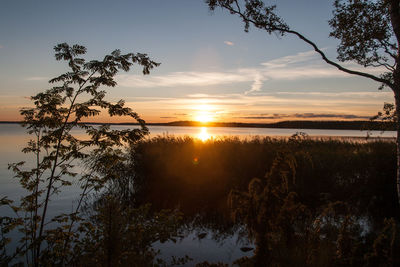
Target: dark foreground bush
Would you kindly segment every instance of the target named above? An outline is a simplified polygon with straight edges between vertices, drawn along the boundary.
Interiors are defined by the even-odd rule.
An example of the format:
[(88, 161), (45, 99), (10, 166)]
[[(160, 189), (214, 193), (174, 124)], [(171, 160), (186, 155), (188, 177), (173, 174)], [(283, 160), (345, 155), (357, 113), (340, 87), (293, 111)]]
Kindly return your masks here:
[(245, 224), (250, 238), (254, 241), (256, 247), (254, 256), (241, 258), (235, 262), (240, 266), (400, 266), (400, 255), (396, 252), (400, 250), (399, 226), (393, 218), (381, 220), (382, 226), (374, 229), (370, 228), (366, 218), (357, 214), (351, 205), (340, 201), (330, 202), (313, 210), (301, 203), (295, 190), (296, 167), (299, 162), (310, 159), (304, 152), (296, 152), (291, 154), (283, 153), (278, 154), (271, 168), (262, 179), (256, 178), (252, 179), (246, 191), (232, 190), (228, 199), (234, 220)]
[[(153, 248), (154, 242), (177, 241), (190, 220), (193, 227), (202, 227), (202, 235), (211, 230), (221, 233), (215, 236), (232, 235), (239, 228), (255, 244), (254, 255), (236, 260), (238, 266), (400, 266), (399, 209), (396, 199), (395, 182), (395, 143), (381, 141), (361, 142), (338, 140), (312, 140), (302, 136), (295, 136), (289, 139), (258, 138), (247, 140), (229, 138), (204, 142), (189, 138), (160, 137), (141, 141), (131, 147), (132, 153), (119, 159), (114, 154), (108, 155), (104, 153), (95, 158), (96, 165), (90, 170), (110, 178), (106, 188), (84, 216), (75, 218), (81, 223), (68, 237), (62, 229), (70, 227), (70, 218), (61, 216), (56, 220), (58, 227), (48, 233), (40, 263), (44, 266), (167, 266), (187, 263), (190, 257), (168, 260), (159, 259), (158, 251)], [(4, 249), (9, 240), (2, 238), (0, 244), (0, 262), (5, 264), (13, 262)], [(0, 223), (2, 233), (9, 232), (14, 223), (11, 218), (3, 217)], [(214, 263), (202, 262), (197, 266), (225, 266), (225, 263)], [(167, 208), (173, 211), (177, 206), (186, 215), (181, 218), (181, 213), (161, 210)], [(5, 199), (0, 204), (7, 205)]]
[(246, 190), (250, 181), (255, 177), (263, 177), (271, 168), (278, 153), (294, 154), (300, 152), (306, 155), (296, 161), (293, 191), (298, 195), (298, 200), (313, 211), (330, 202), (341, 201), (348, 203), (356, 214), (370, 217), (375, 222), (380, 222), (381, 218), (397, 216), (399, 210), (396, 199), (395, 182), (396, 156), (394, 143), (385, 141), (360, 142), (340, 140), (313, 140), (301, 137), (295, 137), (288, 139), (256, 138), (248, 140), (241, 140), (234, 137), (203, 142), (190, 138), (159, 137), (142, 141), (134, 147), (132, 171), (134, 177), (137, 200), (142, 203), (150, 202), (158, 208), (167, 208), (180, 207), (185, 214), (204, 212), (226, 213), (226, 200), (231, 190)]

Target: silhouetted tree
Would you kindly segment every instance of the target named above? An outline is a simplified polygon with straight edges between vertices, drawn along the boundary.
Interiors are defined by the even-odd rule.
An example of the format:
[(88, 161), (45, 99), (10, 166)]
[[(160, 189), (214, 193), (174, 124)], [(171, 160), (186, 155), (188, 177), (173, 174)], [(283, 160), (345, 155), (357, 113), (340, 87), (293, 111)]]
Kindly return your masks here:
[[(1, 199), (0, 205), (10, 205), (19, 219), (0, 217), (2, 233), (11, 231), (15, 226), (23, 235), (18, 252), (25, 260), (28, 265), (41, 266), (43, 260), (49, 261), (50, 255), (62, 265), (67, 252), (70, 248), (71, 239), (76, 237), (72, 231), (73, 224), (80, 221), (79, 211), (84, 196), (91, 190), (99, 190), (106, 184), (109, 177), (100, 175), (91, 169), (86, 173), (80, 173), (79, 181), (82, 188), (81, 197), (74, 212), (70, 214), (64, 214), (48, 219), (48, 209), (51, 199), (65, 187), (74, 183), (70, 178), (79, 175), (74, 168), (79, 163), (87, 162), (89, 158), (96, 159), (100, 154), (103, 162), (107, 156), (109, 165), (123, 159), (123, 152), (118, 148), (127, 143), (131, 144), (136, 142), (148, 133), (145, 123), (131, 108), (125, 107), (123, 99), (114, 104), (105, 100), (106, 93), (102, 88), (116, 86), (115, 75), (120, 71), (129, 71), (134, 64), (141, 66), (144, 74), (148, 74), (151, 69), (159, 65), (150, 59), (146, 54), (134, 53), (122, 54), (118, 49), (100, 60), (94, 60), (87, 62), (80, 56), (86, 53), (86, 47), (79, 45), (68, 46), (65, 42), (54, 47), (56, 60), (65, 60), (69, 67), (69, 71), (49, 81), (54, 87), (31, 97), (34, 107), (21, 109), (21, 114), (24, 118), (22, 123), (33, 137), (22, 152), (34, 154), (33, 168), (27, 169), (22, 162), (10, 164), (9, 168), (13, 170), (22, 187), (28, 191), (27, 195), (22, 197), (19, 206), (12, 206), (11, 202), (5, 198)], [(85, 123), (85, 119), (100, 115), (101, 111), (106, 112), (110, 116), (127, 116), (135, 120), (140, 125), (137, 129), (113, 130), (105, 125), (98, 127)], [(74, 135), (73, 129), (83, 129), (87, 134), (87, 138)], [(58, 226), (54, 228), (49, 227), (49, 223), (54, 223)], [(4, 242), (0, 242), (0, 248), (4, 246)], [(97, 164), (92, 161), (92, 166)]]
[[(260, 0), (205, 0), (210, 9), (214, 10), (218, 7), (228, 10), (232, 14), (237, 15), (244, 21), (246, 33), (251, 25), (270, 34), (274, 33), (279, 36), (294, 35), (312, 47), (321, 57), (327, 63), (346, 73), (367, 78), (380, 83), (379, 89), (386, 87), (390, 88), (394, 93), (396, 113), (398, 118), (400, 113), (400, 70), (399, 66), (400, 58), (399, 50), (400, 34), (400, 0), (334, 0), (333, 18), (328, 22), (332, 28), (331, 36), (341, 40), (337, 49), (338, 55), (337, 59), (342, 62), (353, 61), (365, 67), (382, 67), (386, 69), (381, 75), (375, 75), (367, 72), (350, 69), (328, 58), (318, 45), (305, 36), (288, 25), (275, 11), (275, 5), (267, 4)], [(398, 200), (400, 204), (400, 127), (397, 122), (397, 184)]]

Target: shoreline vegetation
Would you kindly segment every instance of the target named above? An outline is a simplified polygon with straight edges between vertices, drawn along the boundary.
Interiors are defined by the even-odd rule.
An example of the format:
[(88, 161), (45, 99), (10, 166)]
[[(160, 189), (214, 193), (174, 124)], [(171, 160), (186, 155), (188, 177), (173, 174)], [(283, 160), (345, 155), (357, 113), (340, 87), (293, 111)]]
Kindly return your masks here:
[[(32, 138), (21, 151), (33, 155), (31, 162), (20, 161), (7, 165), (25, 192), (18, 201), (4, 197), (0, 197), (0, 207), (9, 209), (13, 216), (0, 216), (0, 266), (166, 266), (183, 265), (191, 261), (192, 251), (182, 257), (160, 258), (160, 251), (153, 246), (157, 243), (177, 242), (183, 238), (188, 224), (201, 231), (197, 237), (202, 240), (211, 232), (216, 232), (218, 237), (235, 235), (236, 229), (253, 247), (241, 247), (241, 251), (251, 251), (250, 255), (238, 258), (233, 264), (240, 266), (400, 266), (400, 242), (399, 205), (397, 201), (396, 176), (399, 142), (387, 142), (377, 139), (367, 142), (355, 142), (351, 140), (313, 139), (300, 131), (288, 138), (255, 137), (244, 141), (234, 136), (200, 141), (192, 137), (157, 136), (148, 139), (149, 130), (138, 114), (126, 106), (123, 100), (113, 103), (105, 100), (105, 91), (100, 91), (101, 86), (112, 87), (116, 85), (114, 78), (119, 71), (129, 71), (132, 65), (139, 65), (145, 74), (158, 65), (145, 54), (135, 53), (122, 54), (116, 49), (102, 60), (87, 61), (77, 56), (86, 54), (86, 47), (62, 43), (54, 47), (56, 60), (66, 60), (71, 71), (49, 80), (53, 87), (32, 97), (35, 106), (19, 111), (24, 118), (23, 125)], [(150, 123), (146, 125), (220, 127), (255, 127), (311, 129), (391, 130), (395, 123), (374, 121), (285, 121), (268, 124), (176, 122), (166, 123)], [(61, 192), (74, 185), (78, 185), (76, 206), (69, 213), (51, 214), (57, 207), (52, 201)], [(106, 111), (111, 116), (128, 117), (138, 123), (102, 125), (86, 122)], [(210, 263), (205, 261), (194, 265), (198, 267), (213, 266), (226, 267), (224, 262)], [(139, 125), (115, 130), (109, 125)], [(89, 138), (84, 138), (74, 131), (82, 129)], [(375, 118), (385, 120), (389, 112)]]
[[(127, 173), (134, 173), (135, 197), (134, 202), (140, 205), (150, 202), (155, 211), (179, 207), (186, 221), (196, 218), (198, 228), (204, 231), (215, 231), (221, 236), (231, 233), (235, 225), (244, 225), (243, 234), (254, 243), (254, 249), (249, 255), (236, 261), (237, 266), (260, 266), (267, 262), (275, 266), (347, 266), (387, 266), (397, 266), (400, 262), (399, 256), (394, 253), (400, 246), (398, 222), (399, 207), (396, 201), (395, 180), (396, 147), (394, 142), (377, 141), (366, 143), (361, 143), (344, 140), (314, 140), (302, 135), (295, 135), (285, 140), (267, 137), (248, 140), (240, 140), (234, 137), (201, 142), (189, 137), (156, 137), (138, 142), (131, 150), (131, 168)], [(210, 264), (201, 266), (227, 266)]]
[[(73, 239), (72, 246), (65, 252), (70, 266), (127, 266), (134, 260), (141, 263), (133, 266), (151, 266), (159, 260), (165, 261), (160, 266), (184, 265), (195, 266), (227, 266), (233, 262), (197, 262), (189, 258), (197, 253), (189, 253), (176, 262), (166, 257), (161, 259), (153, 245), (155, 241), (176, 243), (193, 230), (197, 233), (198, 240), (213, 238), (217, 243), (221, 238), (237, 234), (245, 240), (251, 241), (250, 245), (239, 243), (242, 251), (248, 250), (247, 255), (232, 259), (237, 266), (261, 266), (266, 262), (278, 266), (397, 266), (400, 262), (399, 254), (395, 253), (400, 246), (399, 210), (394, 183), (396, 154), (395, 143), (378, 141), (363, 143), (341, 140), (314, 140), (302, 135), (295, 135), (288, 139), (280, 139), (267, 137), (242, 140), (234, 137), (200, 142), (190, 137), (158, 137), (143, 139), (132, 145), (124, 156), (115, 161), (102, 154), (93, 170), (101, 176), (109, 177), (105, 193), (99, 193), (80, 215), (85, 223), (90, 222), (90, 229), (82, 229), (83, 240)], [(59, 259), (55, 255), (49, 261)]]
[[(176, 121), (164, 123), (146, 123), (147, 126), (162, 126), (207, 127), (227, 127), (260, 128), (276, 128), (299, 129), (309, 129), (344, 130), (375, 130), (396, 131), (396, 122), (372, 121), (314, 121), (296, 120), (294, 121), (282, 121), (271, 123), (252, 123), (230, 122), (211, 122), (205, 123), (194, 121)], [(139, 123), (132, 123), (128, 122), (114, 123), (88, 122), (84, 124), (95, 125), (139, 125)], [(16, 121), (0, 121), (0, 124), (16, 124), (22, 122)]]

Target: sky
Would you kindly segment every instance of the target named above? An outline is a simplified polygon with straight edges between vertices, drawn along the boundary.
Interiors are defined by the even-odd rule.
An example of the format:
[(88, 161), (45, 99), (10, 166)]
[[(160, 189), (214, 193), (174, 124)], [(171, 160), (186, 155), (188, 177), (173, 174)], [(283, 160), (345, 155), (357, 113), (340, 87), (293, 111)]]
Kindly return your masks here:
[[(0, 11), (0, 121), (20, 120), (19, 109), (32, 106), (29, 97), (52, 87), (47, 81), (67, 71), (65, 62), (55, 61), (53, 48), (57, 43), (80, 44), (88, 49), (86, 60), (99, 59), (117, 48), (124, 52), (146, 53), (155, 61), (162, 64), (144, 77), (138, 67), (127, 73), (120, 73), (116, 78), (118, 86), (107, 89), (107, 99), (111, 101), (122, 99), (147, 122), (164, 122), (184, 120), (261, 123), (285, 120), (351, 120), (368, 119), (382, 109), (384, 102), (393, 102), (393, 93), (388, 89), (378, 90), (379, 84), (366, 78), (348, 75), (324, 63), (311, 47), (292, 36), (278, 37), (253, 28), (247, 34), (240, 19), (219, 8), (211, 13), (203, 0), (71, 0), (67, 1), (51, 0), (1, 0)], [(328, 22), (332, 15), (332, 1), (308, 0), (276, 0), (270, 2), (277, 5), (277, 12), (291, 28), (302, 33), (315, 42), (331, 59), (335, 59), (338, 40), (329, 37), (330, 28)], [(365, 69), (349, 61), (347, 67), (379, 75), (380, 69)], [(100, 117), (103, 122), (117, 121), (113, 118)], [(121, 121), (131, 122), (128, 118)]]

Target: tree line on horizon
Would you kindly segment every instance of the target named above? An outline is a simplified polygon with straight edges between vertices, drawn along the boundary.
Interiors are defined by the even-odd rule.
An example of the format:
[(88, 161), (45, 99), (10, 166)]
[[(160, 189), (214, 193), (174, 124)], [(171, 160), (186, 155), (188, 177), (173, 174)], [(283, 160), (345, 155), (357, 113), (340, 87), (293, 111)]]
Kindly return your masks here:
[[(396, 266), (400, 264), (399, 246), (400, 156), (400, 127), (397, 119), (400, 113), (400, 60), (398, 42), (400, 38), (400, 8), (398, 0), (335, 0), (333, 17), (329, 22), (333, 30), (330, 35), (339, 39), (338, 60), (343, 62), (353, 60), (365, 67), (384, 67), (388, 71), (379, 76), (349, 69), (329, 59), (317, 45), (290, 27), (275, 13), (275, 6), (266, 4), (260, 0), (205, 0), (211, 10), (220, 7), (242, 18), (247, 32), (250, 24), (270, 34), (293, 35), (312, 46), (325, 62), (347, 73), (371, 79), (391, 89), (395, 96), (395, 103), (392, 107), (397, 133), (396, 145), (390, 142), (370, 142), (363, 144), (350, 142), (310, 140), (300, 134), (286, 140), (256, 139), (247, 143), (232, 139), (201, 143), (188, 139), (142, 139), (149, 133), (145, 122), (121, 100), (115, 103), (105, 100), (106, 91), (101, 88), (117, 86), (114, 77), (120, 71), (129, 71), (133, 65), (139, 65), (145, 75), (160, 64), (141, 53), (122, 54), (118, 49), (100, 60), (87, 61), (80, 56), (86, 54), (86, 48), (80, 45), (59, 44), (54, 47), (56, 60), (65, 60), (70, 70), (49, 81), (55, 86), (32, 97), (34, 107), (22, 109), (23, 123), (32, 138), (22, 152), (34, 155), (33, 168), (21, 161), (8, 165), (27, 193), (17, 202), (4, 197), (0, 198), (0, 206), (8, 207), (15, 216), (0, 216), (0, 263), (6, 266), (160, 266), (184, 264), (189, 261), (189, 257), (173, 258), (168, 262), (157, 257), (159, 253), (151, 246), (156, 242), (176, 242), (181, 235), (182, 213), (177, 210), (157, 209), (157, 205), (175, 204), (175, 200), (182, 201), (191, 200), (201, 209), (210, 200), (213, 208), (227, 204), (234, 222), (243, 225), (248, 236), (256, 245), (254, 256), (240, 259), (236, 263), (242, 266), (259, 266), (266, 264), (281, 266)], [(77, 182), (81, 190), (77, 207), (70, 213), (49, 217), (50, 202), (61, 190)], [(137, 129), (115, 130), (106, 125), (95, 127), (82, 121), (100, 114), (103, 109), (111, 116), (129, 116), (141, 126)], [(73, 135), (73, 129), (83, 129), (90, 138), (83, 140)], [(10, 243), (15, 241), (9, 237), (17, 232), (19, 237), (15, 250), (8, 250)], [(225, 266), (224, 263), (203, 263), (197, 266)], [(82, 173), (76, 171), (77, 164), (87, 167)], [(207, 199), (203, 193), (211, 190), (211, 197)], [(90, 202), (88, 196), (93, 194), (96, 198)], [(159, 170), (166, 170), (162, 175), (157, 175)], [(385, 113), (377, 116), (385, 120)]]

